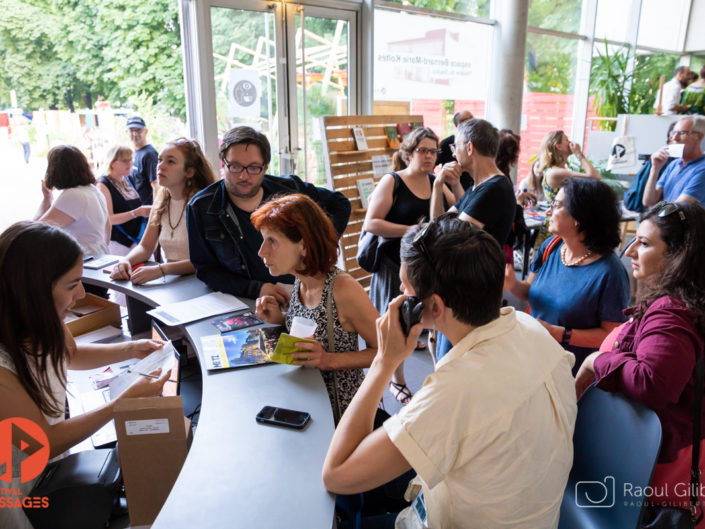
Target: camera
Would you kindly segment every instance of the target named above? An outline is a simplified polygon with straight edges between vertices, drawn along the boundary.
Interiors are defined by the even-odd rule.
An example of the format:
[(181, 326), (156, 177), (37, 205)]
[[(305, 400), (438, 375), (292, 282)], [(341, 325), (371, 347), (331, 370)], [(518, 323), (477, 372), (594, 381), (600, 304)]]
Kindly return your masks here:
[(403, 301), (400, 310), (400, 320), (402, 329), (405, 335), (408, 336), (411, 328), (420, 321), (424, 306), (423, 302), (417, 297), (410, 296)]

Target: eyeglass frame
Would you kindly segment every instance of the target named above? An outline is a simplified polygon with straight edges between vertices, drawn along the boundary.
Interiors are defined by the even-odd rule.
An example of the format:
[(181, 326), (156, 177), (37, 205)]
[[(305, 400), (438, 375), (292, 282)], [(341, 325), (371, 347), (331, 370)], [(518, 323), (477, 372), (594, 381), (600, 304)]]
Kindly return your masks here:
[(692, 130), (682, 130), (678, 131), (675, 130), (671, 131), (670, 136), (674, 136), (679, 137), (686, 136), (690, 134), (698, 134), (703, 135), (703, 133), (698, 131)]
[[(237, 175), (242, 174), (245, 170), (249, 176), (257, 176), (263, 172), (266, 166), (262, 165), (253, 165), (245, 166), (237, 162), (229, 163), (227, 160), (223, 159), (223, 163), (227, 170), (230, 174)], [(233, 165), (237, 165), (241, 167), (240, 171), (232, 169)], [(256, 173), (251, 172), (251, 169), (257, 169)]]
[(440, 149), (428, 149), (424, 147), (418, 147), (414, 148), (414, 152), (416, 152), (423, 156), (427, 155), (428, 154), (434, 154), (437, 156), (441, 154), (442, 150)]

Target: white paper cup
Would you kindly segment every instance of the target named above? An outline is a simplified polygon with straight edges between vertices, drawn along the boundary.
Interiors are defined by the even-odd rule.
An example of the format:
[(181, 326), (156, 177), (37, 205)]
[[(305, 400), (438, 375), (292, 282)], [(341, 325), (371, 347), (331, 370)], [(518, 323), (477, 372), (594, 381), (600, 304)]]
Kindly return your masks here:
[(317, 328), (316, 322), (310, 319), (298, 316), (293, 316), (292, 322), (289, 334), (298, 338), (312, 338)]

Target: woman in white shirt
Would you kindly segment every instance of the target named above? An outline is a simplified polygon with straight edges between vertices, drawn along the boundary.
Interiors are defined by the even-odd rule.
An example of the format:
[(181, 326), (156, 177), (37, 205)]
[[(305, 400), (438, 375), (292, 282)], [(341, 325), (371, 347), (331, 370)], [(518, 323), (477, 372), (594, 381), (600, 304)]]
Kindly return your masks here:
[[(68, 145), (61, 145), (51, 149), (48, 154), (48, 165), (42, 184), (43, 201), (33, 220), (39, 220), (63, 228), (78, 241), (84, 254), (108, 254), (108, 244), (110, 233), (110, 226), (105, 199), (96, 186), (96, 180), (83, 153), (75, 147)], [(62, 190), (54, 201), (52, 189)]]
[[(158, 181), (160, 188), (145, 231), (138, 245), (133, 248), (127, 256), (116, 265), (111, 275), (113, 279), (130, 279), (136, 285), (170, 274), (177, 275), (191, 274), (195, 271), (189, 257), (188, 236), (186, 226), (185, 211), (188, 201), (199, 191), (216, 181), (215, 173), (196, 140), (180, 138), (167, 143), (159, 156), (157, 170)], [(142, 266), (133, 269), (136, 265), (148, 260), (157, 247), (159, 242), (167, 262), (154, 265)]]

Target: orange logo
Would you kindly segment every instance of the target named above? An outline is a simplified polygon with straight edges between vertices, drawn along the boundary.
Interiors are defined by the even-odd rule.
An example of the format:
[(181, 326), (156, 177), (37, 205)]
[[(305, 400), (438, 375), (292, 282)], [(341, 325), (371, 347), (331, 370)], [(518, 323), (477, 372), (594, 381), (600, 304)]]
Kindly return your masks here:
[[(27, 482), (38, 476), (45, 468), (49, 459), (49, 444), (47, 436), (40, 426), (26, 418), (14, 417), (0, 421), (0, 480), (11, 484), (13, 475), (19, 474), (21, 483)], [(13, 459), (13, 446), (19, 450), (19, 456)]]

